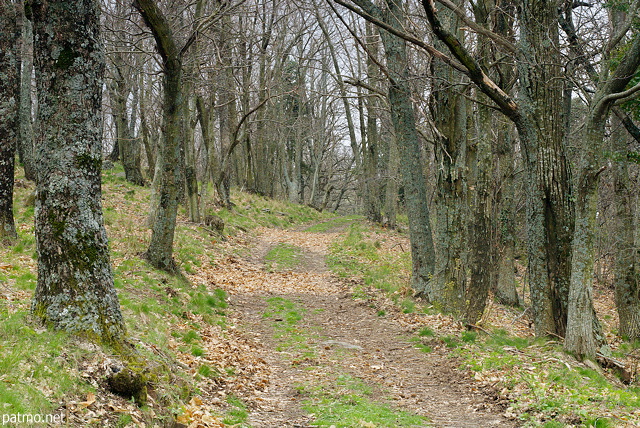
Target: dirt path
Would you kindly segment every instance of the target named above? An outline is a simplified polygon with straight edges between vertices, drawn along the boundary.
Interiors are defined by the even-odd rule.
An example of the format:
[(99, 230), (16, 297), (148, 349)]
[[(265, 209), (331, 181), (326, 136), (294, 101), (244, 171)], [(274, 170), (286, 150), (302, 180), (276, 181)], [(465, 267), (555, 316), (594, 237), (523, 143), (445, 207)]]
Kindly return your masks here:
[[(490, 392), (474, 388), (473, 382), (455, 368), (457, 362), (437, 352), (425, 353), (415, 348), (409, 340), (408, 330), (393, 319), (379, 317), (367, 302), (352, 299), (347, 287), (329, 273), (324, 262), (330, 243), (339, 237), (339, 232), (319, 233), (265, 229), (260, 231), (248, 257), (233, 259), (233, 272), (222, 270), (211, 280), (226, 289), (240, 326), (248, 336), (260, 344), (261, 357), (273, 368), (269, 386), (265, 391), (256, 392), (256, 402), (252, 403), (250, 423), (253, 427), (310, 427), (314, 418), (302, 409), (305, 385), (325, 385), (335, 379), (336, 374), (352, 376), (372, 388), (376, 400), (428, 418), (432, 427), (465, 427), (516, 426), (503, 416), (500, 408), (492, 401)], [(278, 324), (286, 321), (276, 316), (266, 317), (275, 296), (293, 304), (302, 317), (295, 325), (294, 335), (299, 331), (304, 342), (295, 346), (281, 346), (286, 336), (278, 337)], [(302, 249), (298, 267), (291, 271), (268, 272), (264, 267), (264, 257), (271, 248), (280, 243), (287, 243)]]

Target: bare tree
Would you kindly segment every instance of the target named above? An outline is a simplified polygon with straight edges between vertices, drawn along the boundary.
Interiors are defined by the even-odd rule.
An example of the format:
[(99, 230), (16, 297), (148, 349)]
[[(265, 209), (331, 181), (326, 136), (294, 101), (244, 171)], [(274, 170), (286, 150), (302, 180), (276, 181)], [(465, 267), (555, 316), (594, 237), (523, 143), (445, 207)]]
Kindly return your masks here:
[(425, 188), (425, 180), (419, 154), (421, 152), (411, 97), (411, 92), (408, 82), (408, 60), (405, 41), (388, 30), (402, 31), (404, 27), (404, 3), (396, 0), (386, 0), (383, 9), (368, 0), (354, 0), (353, 3), (357, 4), (366, 14), (385, 24), (384, 31), (380, 32), (385, 53), (389, 82), (388, 99), (400, 156), (403, 161), (401, 165), (409, 222), (409, 230), (413, 265), (411, 285), (417, 293), (424, 294), (434, 273), (435, 255)]
[(150, 263), (156, 268), (175, 273), (178, 269), (172, 255), (180, 188), (183, 182), (183, 165), (181, 132), (183, 107), (182, 55), (187, 45), (179, 49), (169, 22), (154, 0), (136, 0), (134, 5), (153, 34), (157, 49), (162, 59), (164, 104), (163, 109), (163, 138), (156, 162), (157, 200), (154, 204), (155, 211), (152, 217), (152, 236), (146, 256)]

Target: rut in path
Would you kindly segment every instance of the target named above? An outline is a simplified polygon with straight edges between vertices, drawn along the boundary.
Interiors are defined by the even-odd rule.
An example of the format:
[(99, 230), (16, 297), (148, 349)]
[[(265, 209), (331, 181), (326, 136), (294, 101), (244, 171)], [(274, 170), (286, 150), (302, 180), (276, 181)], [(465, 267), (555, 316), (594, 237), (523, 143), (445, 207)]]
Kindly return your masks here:
[[(256, 245), (249, 258), (236, 261), (236, 269), (245, 273), (239, 280), (225, 281), (225, 271), (220, 271), (215, 281), (230, 293), (229, 299), (243, 330), (261, 345), (262, 357), (273, 369), (269, 388), (258, 393), (248, 422), (254, 427), (310, 427), (314, 418), (302, 409), (303, 399), (296, 385), (320, 385), (327, 382), (338, 371), (363, 381), (373, 388), (375, 399), (400, 409), (424, 416), (436, 427), (465, 427), (516, 426), (504, 417), (499, 406), (492, 402), (490, 394), (474, 387), (473, 381), (454, 368), (456, 363), (444, 355), (420, 352), (411, 344), (407, 330), (392, 319), (382, 318), (365, 302), (352, 299), (346, 286), (329, 273), (324, 262), (330, 243), (339, 237), (339, 233), (315, 233), (269, 229), (262, 229), (258, 235)], [(308, 333), (306, 346), (315, 350), (311, 359), (298, 354), (292, 349), (276, 350), (279, 342), (274, 336), (274, 319), (263, 316), (269, 305), (267, 298), (278, 296), (293, 302), (305, 314), (296, 327)], [(264, 272), (264, 257), (268, 250), (279, 243), (288, 243), (302, 249), (301, 260), (294, 272)]]

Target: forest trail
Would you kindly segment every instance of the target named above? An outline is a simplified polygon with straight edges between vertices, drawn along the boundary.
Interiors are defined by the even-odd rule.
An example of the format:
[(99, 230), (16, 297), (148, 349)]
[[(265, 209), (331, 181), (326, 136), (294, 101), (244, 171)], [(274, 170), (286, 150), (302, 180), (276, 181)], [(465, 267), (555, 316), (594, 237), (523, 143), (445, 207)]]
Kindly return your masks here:
[[(380, 317), (366, 300), (352, 298), (348, 285), (330, 273), (325, 263), (330, 243), (340, 237), (340, 230), (315, 233), (302, 230), (263, 229), (248, 244), (247, 256), (230, 257), (209, 275), (210, 284), (226, 289), (239, 329), (258, 344), (258, 351), (271, 370), (268, 388), (256, 392), (255, 402), (249, 404), (250, 414), (248, 422), (254, 427), (311, 427), (315, 417), (302, 407), (324, 392), (334, 398), (354, 388), (366, 389), (368, 400), (425, 417), (430, 424), (413, 426), (462, 427), (516, 426), (503, 416), (503, 409), (492, 401), (492, 393), (474, 385), (474, 381), (455, 369), (457, 362), (441, 352), (423, 353), (410, 342), (408, 329), (392, 317)], [(289, 269), (274, 268), (265, 258), (272, 248), (284, 244), (298, 249), (296, 266)], [(360, 427), (378, 426), (362, 419)]]

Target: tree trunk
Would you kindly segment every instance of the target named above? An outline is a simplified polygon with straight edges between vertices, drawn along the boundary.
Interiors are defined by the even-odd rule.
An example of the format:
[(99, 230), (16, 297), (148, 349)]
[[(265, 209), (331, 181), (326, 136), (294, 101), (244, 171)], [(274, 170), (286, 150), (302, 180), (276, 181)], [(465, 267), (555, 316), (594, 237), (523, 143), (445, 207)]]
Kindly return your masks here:
[[(435, 204), (436, 268), (433, 279), (429, 284), (427, 298), (445, 311), (461, 317), (465, 312), (466, 293), (468, 286), (469, 252), (467, 223), (470, 214), (467, 176), (469, 156), (467, 113), (468, 103), (451, 82), (460, 82), (452, 68), (439, 61), (433, 61), (432, 66), (432, 90), (429, 106), (436, 130), (435, 153), (437, 179)], [(452, 10), (444, 9), (441, 14), (444, 27), (458, 34), (458, 22)], [(436, 48), (444, 48), (443, 43), (437, 42)]]
[(520, 301), (516, 287), (515, 264), (515, 230), (516, 224), (514, 202), (514, 156), (513, 125), (508, 122), (498, 124), (498, 134), (496, 148), (496, 158), (499, 190), (497, 194), (497, 205), (493, 221), (496, 234), (498, 272), (494, 291), (496, 300), (503, 305), (518, 306)]
[(636, 34), (614, 72), (609, 76), (609, 70), (603, 71), (595, 94), (589, 105), (589, 112), (584, 130), (583, 140), (585, 145), (582, 149), (578, 176), (576, 182), (576, 230), (572, 245), (573, 254), (567, 331), (564, 348), (582, 358), (595, 358), (598, 345), (605, 342), (593, 308), (592, 297), (594, 275), (596, 222), (598, 195), (598, 176), (605, 168), (602, 156), (604, 149), (605, 125), (612, 105), (616, 98), (611, 96), (622, 92), (637, 72), (640, 62), (640, 36)]
[(525, 0), (520, 6), (521, 35), (518, 53), (520, 107), (524, 114), (515, 122), (525, 151), (527, 180), (529, 184), (526, 189), (528, 236), (528, 270), (536, 334), (542, 336), (553, 334), (564, 336), (567, 322), (567, 311), (571, 265), (571, 242), (574, 228), (569, 166), (565, 153), (565, 131), (563, 119), (563, 75), (561, 55), (559, 47), (557, 2), (548, 0)]
[(18, 44), (20, 37), (20, 28), (18, 24), (21, 20), (18, 5), (11, 2), (1, 2), (0, 7), (0, 67), (0, 218), (0, 242), (17, 237), (13, 213), (13, 200), (15, 157), (18, 135), (17, 131), (20, 89), (19, 55)]
[(598, 170), (601, 160), (598, 151), (604, 139), (604, 123), (596, 124), (588, 122), (587, 126), (585, 144), (581, 151), (583, 155), (578, 170), (578, 180), (574, 194), (576, 199), (575, 226), (572, 247), (572, 263), (571, 286), (569, 295), (568, 318), (564, 348), (580, 357), (595, 359), (598, 341), (594, 329), (595, 314), (592, 301), (595, 254), (596, 215), (598, 198), (597, 184)]
[[(435, 256), (426, 193), (426, 183), (419, 154), (421, 152), (409, 86), (408, 63), (405, 41), (381, 29), (381, 35), (386, 57), (390, 83), (388, 95), (392, 118), (398, 145), (400, 158), (403, 160), (401, 166), (409, 224), (409, 231), (412, 259), (412, 273), (411, 284), (416, 293), (424, 294), (427, 290), (427, 284), (434, 274)], [(404, 10), (401, 0), (386, 0), (387, 9), (383, 11), (367, 0), (353, 0), (367, 12), (382, 19), (394, 28), (403, 29)]]
[(19, 112), (19, 128), (18, 149), (20, 154), (20, 158), (25, 170), (25, 178), (31, 181), (35, 181), (36, 175), (36, 167), (34, 159), (34, 129), (32, 117), (32, 101), (31, 97), (33, 64), (33, 30), (31, 21), (24, 16), (24, 8), (21, 16), (22, 24), (22, 57)]
[(153, 267), (175, 274), (179, 270), (172, 255), (180, 188), (183, 183), (183, 172), (181, 127), (183, 95), (182, 90), (182, 68), (181, 57), (168, 22), (153, 0), (136, 0), (133, 5), (140, 13), (153, 34), (164, 65), (163, 88), (163, 137), (156, 162), (157, 198), (156, 212), (153, 217), (151, 242), (145, 256)]
[[(378, 94), (374, 93), (371, 90), (366, 98), (366, 140), (362, 140), (362, 162), (363, 166), (362, 173), (364, 182), (363, 191), (363, 198), (364, 212), (368, 220), (377, 223), (382, 223), (382, 217), (380, 207), (381, 198), (380, 189), (380, 183), (378, 170), (379, 148), (380, 146), (378, 124), (378, 115), (380, 110), (378, 104)], [(377, 86), (380, 74), (377, 66), (372, 58), (377, 58), (378, 54), (379, 38), (375, 32), (372, 24), (366, 22), (366, 45), (368, 50), (367, 61), (367, 78), (369, 86), (373, 88)]]
[(341, 70), (333, 41), (331, 38), (325, 22), (320, 13), (320, 8), (315, 8), (316, 14), (316, 18), (325, 38), (326, 42), (328, 46), (334, 70), (336, 83), (337, 83), (345, 114), (345, 118), (347, 123), (347, 127), (349, 134), (349, 140), (352, 153), (354, 157), (356, 170), (360, 170), (361, 161), (358, 143), (356, 137), (356, 132), (345, 85), (343, 80), (341, 77)]
[(398, 188), (398, 180), (397, 173), (400, 166), (400, 162), (396, 140), (394, 135), (387, 135), (384, 139), (386, 142), (386, 151), (387, 155), (385, 169), (386, 175), (385, 179), (384, 196), (385, 197), (383, 222), (388, 228), (395, 229), (397, 226), (397, 210)]
[(106, 233), (103, 222), (101, 202), (102, 118), (101, 114), (102, 84), (105, 66), (99, 31), (99, 6), (96, 1), (80, 0), (76, 1), (32, 1), (31, 6), (34, 25), (38, 97), (39, 127), (36, 158), (38, 167), (35, 228), (38, 256), (38, 279), (31, 312), (46, 324), (56, 328), (104, 342), (113, 343), (124, 339), (125, 329), (113, 281)]
[(640, 338), (640, 255), (638, 241), (639, 235), (636, 231), (635, 213), (639, 207), (634, 202), (636, 192), (630, 181), (629, 167), (626, 158), (628, 151), (625, 137), (617, 132), (612, 135), (613, 150), (616, 161), (613, 166), (614, 194), (614, 205), (617, 209), (615, 220), (616, 257), (614, 268), (615, 299), (619, 320), (618, 334), (626, 340), (632, 341)]
[(183, 136), (185, 144), (185, 173), (186, 201), (187, 209), (190, 221), (200, 223), (200, 208), (198, 191), (197, 170), (197, 160), (195, 144), (195, 130), (193, 124), (197, 123), (193, 119), (194, 113), (192, 107), (195, 107), (195, 98), (192, 94), (189, 100), (185, 101), (184, 105), (183, 130), (184, 128)]
[(220, 133), (220, 167), (215, 180), (217, 193), (220, 199), (227, 208), (231, 209), (230, 191), (231, 169), (231, 153), (230, 148), (234, 141), (234, 128), (237, 123), (237, 112), (235, 88), (234, 66), (232, 56), (231, 21), (229, 16), (222, 16), (221, 25), (217, 27), (216, 40), (218, 44), (220, 67), (221, 67), (217, 90), (219, 103), (217, 109)]
[[(125, 79), (124, 74), (125, 63), (120, 53), (113, 54), (114, 68), (114, 80), (110, 86), (110, 93), (112, 101), (112, 107), (116, 132), (115, 144), (119, 150), (119, 156), (122, 162), (124, 168), (126, 180), (133, 184), (140, 186), (145, 186), (145, 181), (141, 172), (140, 143), (139, 139), (135, 138), (129, 126), (127, 100), (130, 93), (130, 89), (128, 83)], [(132, 115), (136, 114), (132, 111)]]
[(117, 162), (120, 158), (120, 148), (118, 139), (116, 138), (113, 145), (110, 154), (105, 158), (108, 160), (113, 162)]
[(470, 249), (469, 262), (470, 272), (469, 281), (466, 287), (464, 301), (464, 322), (472, 324), (477, 323), (483, 315), (492, 279), (496, 275), (497, 257), (491, 234), (491, 217), (492, 205), (490, 190), (492, 159), (493, 157), (490, 131), (492, 126), (491, 110), (484, 105), (477, 105), (477, 134), (476, 142), (471, 149), (473, 162), (469, 169), (472, 181), (472, 190), (470, 194), (469, 203), (473, 210), (471, 215), (467, 222), (468, 238)]

